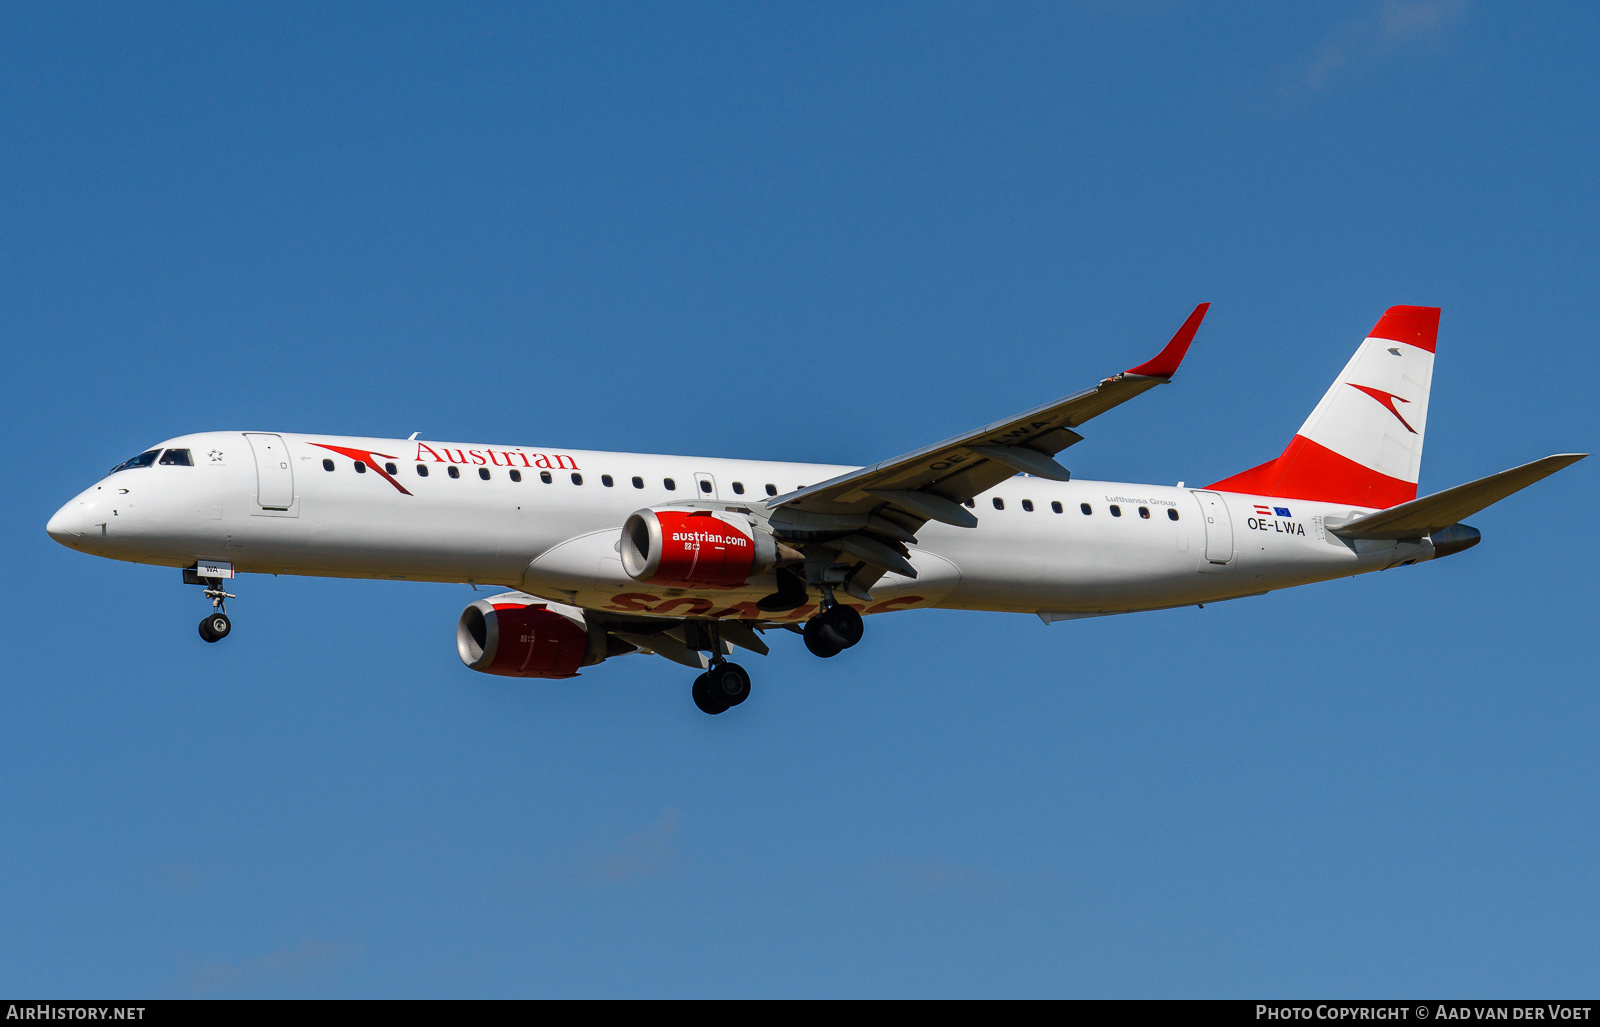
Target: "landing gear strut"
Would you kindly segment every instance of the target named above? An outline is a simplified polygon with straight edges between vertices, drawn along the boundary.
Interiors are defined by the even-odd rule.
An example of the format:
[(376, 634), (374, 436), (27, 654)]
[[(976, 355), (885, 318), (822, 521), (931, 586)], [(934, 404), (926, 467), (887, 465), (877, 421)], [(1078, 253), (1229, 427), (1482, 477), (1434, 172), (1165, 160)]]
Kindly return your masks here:
[(712, 652), (709, 668), (694, 681), (692, 696), (699, 710), (711, 715), (717, 715), (745, 701), (750, 694), (751, 680), (749, 675), (740, 665), (727, 661), (718, 623), (712, 622), (690, 622), (685, 624), (687, 644), (690, 648)]
[(199, 623), (199, 634), (207, 643), (215, 643), (228, 635), (231, 631), (231, 622), (225, 611), (225, 600), (237, 597), (223, 590), (220, 579), (212, 579), (203, 593), (211, 600), (214, 610)]
[(831, 657), (859, 642), (864, 634), (863, 617), (853, 608), (837, 603), (829, 590), (826, 595), (823, 611), (807, 622), (803, 630), (803, 636), (807, 647), (814, 655), (825, 658)]

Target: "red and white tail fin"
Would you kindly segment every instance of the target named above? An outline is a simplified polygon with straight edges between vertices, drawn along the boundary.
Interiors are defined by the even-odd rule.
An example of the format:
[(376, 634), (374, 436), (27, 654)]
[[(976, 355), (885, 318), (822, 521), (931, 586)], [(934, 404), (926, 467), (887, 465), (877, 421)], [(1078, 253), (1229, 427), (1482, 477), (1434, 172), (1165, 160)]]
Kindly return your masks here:
[(1388, 309), (1279, 458), (1213, 484), (1210, 488), (1223, 491), (1384, 509), (1416, 498), (1440, 310), (1432, 307), (1398, 306)]

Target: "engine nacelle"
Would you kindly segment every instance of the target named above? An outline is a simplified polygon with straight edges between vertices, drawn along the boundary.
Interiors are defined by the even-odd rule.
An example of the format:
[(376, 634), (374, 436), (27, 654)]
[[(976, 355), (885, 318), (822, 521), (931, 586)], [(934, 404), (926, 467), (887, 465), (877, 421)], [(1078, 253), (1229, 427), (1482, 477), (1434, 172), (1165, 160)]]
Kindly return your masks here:
[(778, 561), (778, 546), (772, 535), (756, 530), (748, 517), (737, 513), (676, 508), (641, 509), (629, 516), (622, 530), (621, 553), (624, 570), (637, 581), (663, 587), (699, 588), (736, 587), (773, 570)]
[(543, 678), (565, 678), (575, 676), (580, 667), (600, 662), (607, 655), (605, 632), (587, 625), (582, 609), (548, 602), (516, 591), (476, 601), (465, 608), (456, 626), (459, 658), (471, 669), (496, 675)]

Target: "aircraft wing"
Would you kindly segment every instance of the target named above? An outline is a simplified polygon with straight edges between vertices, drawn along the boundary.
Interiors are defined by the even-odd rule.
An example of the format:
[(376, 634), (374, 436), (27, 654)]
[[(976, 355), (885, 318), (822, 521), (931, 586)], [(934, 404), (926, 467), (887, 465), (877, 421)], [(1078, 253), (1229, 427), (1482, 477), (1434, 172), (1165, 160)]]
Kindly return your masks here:
[(1333, 534), (1350, 539), (1393, 540), (1422, 537), (1447, 527), (1584, 458), (1588, 454), (1557, 454), (1468, 483), (1366, 515), (1349, 522), (1328, 528)]
[(1105, 379), (1092, 388), (1001, 421), (903, 455), (770, 500), (768, 509), (791, 513), (829, 515), (860, 515), (887, 508), (909, 516), (919, 525), (930, 518), (967, 528), (976, 525), (976, 518), (960, 505), (1020, 471), (1055, 480), (1067, 480), (1068, 472), (1052, 457), (1083, 438), (1074, 428), (1159, 384), (1167, 383), (1178, 368), (1210, 304), (1201, 303), (1156, 358)]

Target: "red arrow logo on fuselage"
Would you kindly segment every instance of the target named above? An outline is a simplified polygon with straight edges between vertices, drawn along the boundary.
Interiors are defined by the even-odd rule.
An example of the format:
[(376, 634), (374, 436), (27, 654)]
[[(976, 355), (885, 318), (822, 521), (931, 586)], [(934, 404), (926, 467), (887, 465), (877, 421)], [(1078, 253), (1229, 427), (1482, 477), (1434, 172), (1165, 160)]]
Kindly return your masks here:
[(1408, 423), (1395, 406), (1395, 402), (1410, 403), (1410, 401), (1378, 389), (1352, 383), (1346, 383), (1376, 400), (1393, 414), (1407, 430), (1413, 434), (1417, 434), (1416, 430)]
[(413, 495), (378, 463), (375, 457), (391, 460), (397, 459), (389, 455), (351, 448), (319, 443), (312, 443), (321, 448), (327, 449), (363, 463), (394, 486), (400, 492), (408, 496)]

